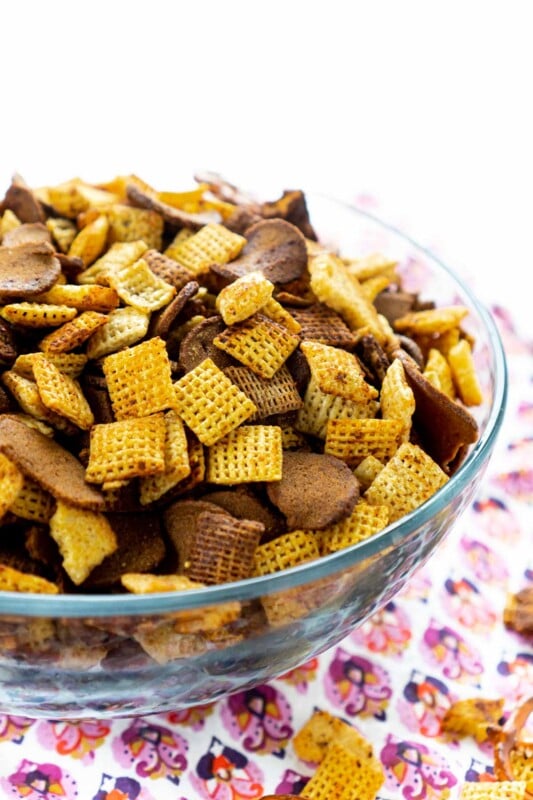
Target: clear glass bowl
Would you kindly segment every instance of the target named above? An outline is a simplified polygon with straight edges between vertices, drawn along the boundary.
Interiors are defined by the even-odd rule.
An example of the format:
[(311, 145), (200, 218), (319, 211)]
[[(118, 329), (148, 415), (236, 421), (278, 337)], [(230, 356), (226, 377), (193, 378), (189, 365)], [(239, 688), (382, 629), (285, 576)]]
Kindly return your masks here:
[[(475, 411), (480, 431), (479, 439), (454, 477), (425, 504), (370, 539), (315, 561), (272, 575), (188, 592), (145, 595), (35, 595), (0, 592), (0, 711), (35, 717), (60, 718), (105, 717), (152, 713), (204, 703), (233, 692), (261, 684), (293, 668), (330, 647), (390, 600), (435, 550), (472, 499), (494, 447), (503, 418), (506, 398), (506, 368), (502, 345), (493, 320), (462, 281), (431, 254), (398, 231), (365, 212), (320, 196), (308, 196), (309, 213), (321, 240), (354, 257), (377, 251), (398, 259), (406, 288), (440, 304), (461, 303), (471, 309), (466, 325), (476, 341), (475, 359), (486, 402)], [(205, 609), (238, 600), (243, 608), (238, 620), (213, 633), (201, 632)], [(260, 599), (266, 596), (284, 611), (279, 624), (267, 623)], [(154, 659), (138, 644), (141, 639), (154, 655)]]

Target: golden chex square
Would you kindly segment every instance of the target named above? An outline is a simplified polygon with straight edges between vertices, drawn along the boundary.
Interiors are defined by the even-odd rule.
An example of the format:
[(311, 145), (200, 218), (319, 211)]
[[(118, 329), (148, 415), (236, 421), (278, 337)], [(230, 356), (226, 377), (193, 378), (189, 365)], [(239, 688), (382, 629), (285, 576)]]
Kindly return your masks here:
[(389, 510), (387, 506), (373, 506), (363, 500), (360, 500), (349, 517), (325, 529), (320, 532), (320, 548), (322, 556), (357, 543), (375, 534), (387, 526), (389, 517)]
[(29, 477), (24, 476), (24, 480), (21, 488), (9, 510), (14, 514), (20, 518), (46, 524), (49, 520), (54, 510), (55, 502), (53, 496)]
[(50, 534), (58, 545), (63, 561), (63, 567), (73, 582), (77, 585), (81, 584), (88, 576), (91, 570), (117, 549), (117, 539), (108, 520), (104, 514), (70, 506), (58, 499), (56, 509), (50, 521)]
[(181, 481), (191, 474), (191, 467), (189, 462), (188, 445), (183, 422), (174, 410), (170, 410), (164, 415), (166, 431), (165, 452), (165, 471), (159, 474), (146, 477), (140, 479), (139, 495), (141, 504), (146, 505), (158, 499)]
[(94, 422), (94, 417), (88, 402), (85, 398), (79, 384), (67, 375), (63, 373), (43, 355), (34, 359), (33, 366), (33, 371), (39, 394), (44, 405), (52, 411), (64, 417), (83, 430), (89, 430)]
[(209, 223), (191, 236), (171, 244), (165, 251), (165, 255), (172, 258), (192, 272), (194, 276), (207, 272), (211, 264), (225, 264), (238, 256), (246, 243), (246, 238), (234, 233), (224, 226), (218, 223)]
[(367, 758), (362, 758), (360, 753), (355, 753), (346, 747), (335, 742), (331, 742), (327, 749), (324, 757), (302, 792), (301, 797), (307, 800), (351, 800), (355, 798), (359, 800), (375, 800), (378, 791), (385, 779), (383, 769), (379, 761), (372, 755)]
[(368, 456), (372, 455), (382, 462), (388, 461), (396, 451), (400, 443), (403, 426), (399, 420), (387, 419), (332, 419), (328, 422), (324, 452), (341, 459), (350, 465), (355, 466)]
[(148, 248), (143, 239), (131, 242), (116, 242), (95, 262), (77, 276), (77, 282), (81, 284), (107, 284), (109, 278), (115, 271), (128, 266), (132, 264), (140, 258)]
[(144, 311), (140, 311), (130, 306), (113, 310), (108, 316), (106, 324), (93, 333), (87, 343), (86, 350), (88, 358), (97, 359), (133, 345), (143, 339), (148, 330), (150, 315)]
[(23, 486), (23, 475), (16, 466), (2, 453), (0, 453), (0, 520), (16, 499)]
[(135, 477), (142, 477), (165, 472), (165, 450), (166, 428), (163, 413), (158, 413), (149, 416), (93, 425), (90, 435), (89, 459), (85, 476), (89, 483), (105, 483), (128, 480)]
[(265, 575), (285, 569), (307, 561), (316, 559), (320, 557), (319, 538), (313, 531), (296, 530), (277, 537), (258, 546), (255, 552), (254, 561), (254, 575)]
[(256, 411), (256, 406), (214, 363), (211, 359), (207, 358), (192, 370), (187, 373), (174, 384), (175, 398), (174, 407), (187, 425), (204, 445), (208, 446), (212, 445), (253, 415)]
[(301, 349), (307, 360), (313, 377), (318, 387), (322, 392), (351, 400), (359, 403), (377, 398), (378, 393), (375, 388), (366, 382), (362, 370), (353, 354), (339, 348), (312, 341), (304, 341), (301, 345)]
[(153, 210), (136, 208), (122, 204), (114, 204), (105, 210), (109, 225), (109, 239), (111, 243), (118, 242), (128, 242), (140, 240), (144, 241), (149, 248), (161, 249), (162, 243), (164, 221), (160, 214)]
[(410, 443), (403, 443), (377, 476), (363, 497), (373, 505), (387, 505), (390, 510), (390, 523), (409, 513), (426, 501), (440, 488), (447, 482), (448, 477), (434, 461), (417, 445)]
[(214, 444), (209, 448), (206, 478), (208, 482), (227, 485), (252, 482), (282, 480), (282, 444), (281, 427), (268, 425), (256, 425), (248, 426), (242, 425)]
[(215, 337), (213, 341), (215, 345), (264, 378), (271, 378), (291, 354), (299, 344), (299, 337), (291, 333), (281, 325), (260, 314), (256, 314), (241, 323), (231, 326)]
[(94, 332), (106, 324), (108, 319), (107, 315), (94, 311), (84, 311), (73, 319), (45, 336), (39, 343), (39, 349), (47, 353), (67, 353), (79, 347), (94, 334)]
[(171, 367), (164, 341), (158, 337), (154, 337), (137, 345), (107, 356), (103, 363), (103, 371), (106, 378), (109, 395), (116, 419), (120, 420), (135, 417), (142, 417), (174, 407), (176, 398), (171, 378)]
[(355, 401), (323, 392), (317, 384), (316, 379), (312, 376), (308, 384), (304, 398), (304, 406), (298, 413), (295, 428), (300, 431), (325, 439), (329, 420), (337, 419), (365, 419), (374, 417), (379, 407), (378, 401), (364, 394), (361, 400)]
[(176, 293), (176, 289), (157, 276), (150, 268), (145, 260), (141, 258), (133, 263), (115, 270), (109, 274), (108, 279), (110, 286), (115, 289), (117, 293), (124, 303), (145, 312), (151, 312), (159, 309), (168, 304)]

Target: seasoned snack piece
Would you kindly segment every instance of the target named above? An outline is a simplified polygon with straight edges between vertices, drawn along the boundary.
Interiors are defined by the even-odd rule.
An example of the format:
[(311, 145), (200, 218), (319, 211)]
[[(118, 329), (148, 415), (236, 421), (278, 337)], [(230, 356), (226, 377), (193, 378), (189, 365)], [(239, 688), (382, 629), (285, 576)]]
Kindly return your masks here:
[(203, 500), (179, 500), (166, 508), (164, 512), (164, 526), (178, 559), (178, 571), (183, 572), (190, 560), (190, 552), (196, 536), (198, 527), (198, 519), (202, 513), (207, 512), (214, 514), (219, 514), (223, 513), (220, 507), (213, 503)]
[(115, 271), (130, 266), (143, 256), (147, 249), (146, 243), (142, 240), (131, 242), (116, 242), (95, 262), (88, 268), (82, 271), (77, 277), (77, 282), (83, 284), (107, 283), (108, 279)]
[(524, 730), (533, 711), (533, 696), (529, 696), (518, 704), (512, 711), (502, 727), (491, 732), (494, 756), (494, 773), (497, 779), (501, 781), (509, 780), (518, 782), (523, 778), (527, 782), (528, 796), (529, 800), (533, 778), (533, 765), (531, 761), (531, 756), (526, 754), (531, 752), (531, 743), (527, 734)]
[(0, 449), (23, 473), (31, 478), (56, 498), (72, 505), (95, 510), (103, 509), (104, 499), (100, 492), (87, 484), (84, 478), (84, 468), (77, 459), (60, 445), (38, 431), (30, 428), (20, 421), (5, 415), (0, 418)]
[(413, 420), (425, 450), (444, 470), (451, 473), (464, 456), (466, 447), (476, 441), (478, 436), (478, 428), (475, 419), (461, 406), (454, 402), (427, 380), (410, 357), (398, 351), (403, 364), (407, 380), (413, 391), (415, 399), (415, 409)]
[(295, 335), (288, 332), (286, 328), (258, 313), (241, 323), (231, 326), (214, 338), (215, 345), (264, 378), (271, 378), (287, 359), (299, 344), (299, 338)]
[(359, 497), (359, 484), (351, 471), (342, 461), (329, 455), (303, 452), (285, 452), (283, 455), (281, 480), (267, 484), (267, 491), (270, 501), (285, 515), (289, 529), (322, 529), (347, 517), (352, 513)]
[(143, 240), (149, 248), (161, 249), (164, 225), (161, 215), (154, 211), (147, 209), (141, 209), (121, 204), (114, 204), (105, 210), (106, 216), (109, 223), (109, 243)]
[(320, 537), (320, 550), (322, 555), (328, 554), (360, 542), (379, 532), (389, 523), (389, 508), (385, 506), (371, 505), (363, 500), (360, 500), (349, 517), (334, 525), (329, 526), (322, 531)]
[(395, 278), (395, 270), (398, 264), (397, 261), (389, 258), (380, 253), (373, 253), (363, 257), (353, 259), (343, 259), (347, 267), (350, 274), (357, 278), (358, 281), (366, 281), (380, 276), (393, 274)]
[(123, 420), (111, 423), (93, 425), (90, 434), (89, 460), (85, 477), (89, 483), (107, 483), (111, 481), (119, 481), (163, 473), (165, 468), (165, 443), (166, 429), (163, 413), (157, 413), (149, 416)]
[(156, 276), (172, 286), (178, 291), (187, 283), (195, 278), (191, 271), (177, 263), (174, 259), (168, 257), (154, 249), (150, 249), (145, 252), (143, 257), (151, 270)]
[(56, 510), (50, 520), (50, 534), (58, 545), (63, 561), (63, 566), (72, 581), (78, 585), (85, 580), (93, 568), (102, 562), (104, 558), (114, 552), (117, 547), (116, 537), (105, 515), (87, 510), (79, 509), (58, 500)]
[(529, 797), (526, 781), (483, 781), (481, 782), (466, 782), (462, 785), (459, 800), (525, 800)]
[(274, 284), (267, 280), (261, 272), (256, 271), (247, 274), (237, 279), (221, 290), (217, 296), (216, 307), (227, 326), (241, 322), (259, 311), (272, 296)]
[(450, 366), (453, 381), (457, 389), (457, 392), (462, 401), (468, 406), (478, 405), (482, 403), (483, 397), (476, 371), (470, 344), (467, 339), (461, 339), (457, 344), (450, 348), (448, 355), (448, 362)]
[(306, 389), (303, 408), (299, 411), (295, 425), (296, 429), (302, 432), (311, 434), (322, 439), (326, 438), (327, 427), (330, 420), (339, 419), (364, 419), (373, 418), (377, 412), (379, 405), (368, 393), (364, 392), (361, 399), (356, 401), (347, 399), (323, 392), (317, 384), (316, 380), (312, 376)]
[(105, 313), (114, 309), (119, 305), (119, 298), (115, 290), (107, 286), (91, 285), (55, 284), (51, 289), (37, 297), (38, 302), (70, 306), (81, 311), (93, 311)]
[(96, 219), (81, 229), (72, 242), (68, 251), (68, 255), (72, 257), (80, 257), (85, 268), (89, 267), (102, 253), (106, 246), (109, 228), (109, 223), (106, 215), (99, 215)]
[(327, 753), (330, 744), (335, 743), (341, 746), (346, 750), (358, 755), (367, 760), (371, 759), (373, 752), (372, 744), (367, 740), (352, 726), (340, 718), (335, 716), (324, 710), (317, 710), (294, 736), (292, 742), (296, 755), (304, 761), (319, 764)]
[(295, 334), (299, 334), (301, 330), (301, 325), (274, 297), (270, 297), (260, 310), (263, 315), (285, 327), (288, 331)]
[(396, 451), (402, 439), (403, 426), (401, 421), (394, 419), (331, 419), (328, 423), (324, 451), (329, 454), (343, 460), (351, 466), (356, 466), (365, 458), (370, 455), (383, 462), (388, 461)]
[(147, 416), (173, 407), (175, 403), (174, 389), (171, 378), (171, 368), (164, 341), (160, 337), (155, 337), (122, 351), (107, 356), (102, 364), (114, 413), (117, 420)]
[(10, 512), (23, 519), (41, 523), (47, 524), (54, 510), (54, 500), (51, 494), (43, 489), (39, 484), (26, 476), (24, 476), (22, 485), (15, 499), (9, 507)]
[(189, 462), (187, 439), (182, 421), (175, 411), (171, 410), (164, 415), (166, 432), (165, 443), (165, 472), (147, 477), (141, 478), (139, 490), (141, 504), (146, 505), (158, 499), (190, 474), (191, 470)]
[(123, 573), (128, 572), (151, 572), (157, 568), (166, 555), (166, 546), (162, 533), (162, 524), (160, 514), (146, 512), (144, 513), (106, 513), (107, 518), (116, 537), (117, 547), (115, 551), (109, 555), (97, 566), (93, 568), (84, 582), (84, 587), (101, 589), (114, 587), (120, 584)]
[(318, 342), (322, 344), (351, 350), (355, 346), (356, 338), (345, 323), (340, 315), (322, 303), (316, 303), (306, 308), (291, 308), (291, 314), (301, 326), (301, 336), (303, 340)]
[(525, 635), (533, 634), (533, 587), (527, 587), (518, 592), (508, 595), (505, 606), (503, 616), (504, 623), (507, 628), (515, 631), (520, 634)]
[(91, 336), (87, 344), (86, 352), (89, 359), (97, 359), (133, 345), (145, 337), (147, 332), (150, 318), (147, 313), (128, 306), (124, 308), (117, 308), (108, 315), (106, 324), (95, 331)]
[(448, 481), (448, 477), (440, 468), (419, 446), (409, 443), (403, 443), (381, 471), (364, 495), (365, 499), (372, 505), (387, 505), (390, 510), (390, 522), (398, 519), (416, 508), (427, 500)]
[(74, 222), (68, 219), (61, 217), (49, 217), (46, 221), (46, 226), (59, 249), (63, 254), (67, 253), (77, 233), (77, 228)]
[(203, 227), (195, 234), (180, 242), (167, 248), (165, 255), (173, 259), (192, 273), (194, 277), (206, 273), (213, 264), (226, 264), (239, 254), (247, 240), (237, 234), (233, 233), (223, 226), (217, 223), (209, 223)]
[(41, 577), (31, 574), (23, 573), (18, 570), (4, 564), (0, 564), (0, 591), (29, 592), (34, 593), (53, 594), (57, 594), (59, 590), (57, 585)]
[[(46, 353), (47, 360), (53, 364), (58, 370), (72, 378), (77, 378), (83, 370), (88, 360), (86, 355), (81, 353), (62, 353), (56, 354)], [(41, 358), (42, 354), (36, 352), (19, 355), (13, 365), (13, 370), (19, 375), (29, 380), (34, 379), (33, 365), (36, 359)]]
[(385, 779), (382, 766), (374, 756), (364, 758), (336, 742), (331, 742), (327, 749), (324, 757), (313, 775), (300, 794), (302, 798), (309, 800), (330, 800), (334, 798), (338, 800), (375, 800), (378, 791)]
[[(451, 399), (455, 399), (456, 394), (449, 362), (441, 352), (435, 348), (430, 348), (423, 373), (425, 377)], [(432, 376), (436, 376), (437, 383)]]
[(95, 311), (84, 311), (69, 322), (67, 322), (43, 338), (39, 344), (39, 348), (47, 354), (49, 353), (53, 354), (68, 353), (79, 347), (86, 341), (100, 328), (108, 323), (108, 316)]
[(139, 207), (153, 210), (162, 216), (163, 219), (171, 224), (203, 229), (202, 227), (214, 222), (218, 222), (220, 215), (215, 212), (188, 213), (163, 202), (158, 198), (156, 193), (148, 187), (142, 187), (138, 185), (138, 182), (131, 182), (126, 185), (127, 198), (134, 205)]
[(145, 260), (142, 258), (132, 263), (114, 270), (108, 274), (109, 285), (115, 290), (124, 303), (141, 311), (150, 312), (157, 310), (167, 305), (176, 292), (175, 288), (157, 276), (150, 268)]
[(382, 469), (384, 465), (381, 461), (374, 456), (370, 455), (362, 460), (353, 471), (355, 476), (359, 482), (362, 491), (366, 491)]
[(441, 307), (418, 311), (413, 311), (402, 317), (398, 318), (394, 321), (394, 329), (400, 333), (404, 333), (410, 336), (441, 334), (445, 333), (458, 327), (459, 323), (467, 316), (468, 310), (465, 306), (455, 306)]
[(282, 533), (286, 532), (286, 526), (282, 517), (278, 512), (256, 496), (248, 488), (239, 486), (235, 489), (225, 489), (209, 492), (206, 497), (210, 504), (214, 504), (238, 519), (244, 519), (259, 522), (264, 526), (263, 538), (271, 538)]
[(322, 392), (344, 398), (359, 403), (376, 399), (378, 395), (377, 390), (366, 382), (360, 366), (353, 354), (340, 349), (316, 342), (303, 341), (300, 348), (309, 363), (311, 374), (317, 386)]
[(185, 372), (189, 372), (208, 358), (221, 370), (237, 363), (233, 358), (213, 344), (215, 338), (225, 330), (226, 326), (220, 316), (216, 315), (201, 321), (190, 330), (184, 337), (180, 345), (179, 354), (180, 365)]
[(21, 409), (28, 415), (39, 421), (48, 423), (55, 428), (69, 434), (75, 433), (77, 429), (72, 423), (65, 418), (51, 410), (43, 403), (36, 383), (18, 374), (13, 370), (8, 370), (2, 374), (2, 382), (17, 401)]
[(441, 722), (441, 728), (442, 732), (455, 733), (463, 736), (472, 735), (478, 743), (483, 743), (490, 738), (490, 729), (500, 724), (504, 709), (504, 699), (468, 698), (468, 699), (455, 701), (447, 710)]
[(21, 176), (17, 174), (14, 175), (11, 183), (0, 205), (1, 208), (11, 210), (22, 223), (44, 222), (45, 218), (45, 214), (42, 206), (37, 196), (27, 185)]
[(211, 359), (207, 358), (174, 384), (175, 396), (175, 408), (186, 424), (196, 435), (201, 442), (208, 446), (212, 445), (255, 413), (256, 408), (252, 401), (230, 381)]
[(276, 219), (259, 221), (247, 228), (244, 248), (240, 257), (225, 265), (220, 262), (213, 264), (213, 271), (227, 278), (234, 279), (256, 271), (261, 272), (265, 278), (275, 284), (284, 284), (299, 278), (307, 267), (307, 252), (303, 235), (295, 226), (283, 220)]
[(209, 447), (206, 480), (211, 483), (231, 485), (244, 483), (280, 480), (282, 475), (282, 453), (281, 430), (278, 426), (259, 425), (249, 426), (242, 425)]
[(5, 247), (15, 247), (20, 245), (33, 243), (37, 244), (43, 242), (51, 244), (51, 236), (46, 226), (41, 223), (23, 223), (4, 233), (1, 244)]
[(7, 247), (0, 247), (0, 303), (8, 303), (12, 300), (18, 300), (31, 297), (49, 289), (55, 284), (61, 273), (60, 263), (53, 253), (53, 249), (48, 243), (29, 243), (11, 248)]
[(300, 530), (295, 530), (278, 537), (257, 547), (254, 556), (254, 575), (265, 575), (275, 572), (312, 560), (319, 558), (320, 554), (318, 544), (318, 537), (312, 531)]
[(4, 319), (12, 324), (30, 328), (37, 328), (50, 327), (62, 325), (75, 317), (77, 313), (76, 309), (61, 305), (57, 305), (29, 302), (14, 303), (7, 304), (0, 310), (0, 314)]
[(356, 278), (351, 275), (341, 259), (329, 253), (322, 253), (309, 259), (309, 269), (311, 276), (311, 288), (319, 300), (340, 314), (352, 331), (365, 327), (376, 338), (379, 343), (383, 343), (386, 337), (384, 332), (383, 325), (374, 306), (365, 296)]
[(0, 319), (0, 365), (10, 365), (17, 357), (17, 350), (14, 337), (10, 327), (4, 320)]
[(189, 300), (197, 294), (200, 285), (195, 281), (190, 281), (183, 286), (175, 297), (160, 311), (152, 315), (149, 331), (151, 335), (167, 339), (176, 320), (186, 305)]
[(282, 365), (270, 380), (262, 378), (246, 367), (227, 367), (224, 371), (227, 376), (237, 386), (252, 400), (258, 410), (249, 419), (249, 421), (262, 420), (272, 415), (285, 413), (298, 410), (303, 406), (303, 402), (298, 392), (295, 384), (286, 366)]
[(264, 528), (260, 523), (244, 520), (238, 520), (225, 513), (205, 511), (198, 516), (197, 529), (185, 567), (185, 573), (191, 579), (208, 585), (219, 584), (247, 578), (252, 574), (254, 553)]
[(43, 355), (39, 354), (33, 361), (33, 371), (38, 390), (43, 403), (46, 407), (70, 420), (74, 424), (83, 430), (89, 430), (94, 422), (94, 417), (90, 407), (84, 396), (80, 386), (74, 379), (63, 373)]
[(23, 485), (24, 479), (22, 474), (13, 462), (2, 453), (0, 453), (0, 520), (14, 502), (22, 489)]

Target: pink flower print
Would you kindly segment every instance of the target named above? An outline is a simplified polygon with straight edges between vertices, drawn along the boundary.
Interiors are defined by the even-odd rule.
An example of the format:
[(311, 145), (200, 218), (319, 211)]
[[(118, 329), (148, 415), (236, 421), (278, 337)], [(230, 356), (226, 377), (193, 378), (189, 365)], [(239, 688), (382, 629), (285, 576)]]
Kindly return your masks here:
[(397, 708), (400, 718), (408, 730), (429, 737), (437, 737), (441, 731), (441, 722), (446, 712), (450, 707), (455, 698), (450, 692), (446, 684), (431, 675), (424, 675), (414, 670), (409, 681), (404, 688), (403, 697), (398, 700)]
[(472, 782), (493, 782), (496, 780), (494, 774), (494, 769), (492, 765), (487, 765), (472, 757), (470, 765), (465, 774), (465, 781)]
[(0, 742), (5, 741), (9, 741), (19, 745), (23, 741), (25, 734), (30, 727), (34, 724), (35, 720), (27, 718), (10, 715), (0, 714)]
[(125, 776), (114, 777), (105, 773), (102, 776), (99, 790), (92, 800), (154, 800), (153, 795), (140, 785), (138, 781), (132, 778)]
[(242, 743), (245, 750), (253, 752), (270, 753), (281, 756), (293, 732), (291, 724), (292, 718), (292, 710), (285, 696), (271, 685), (263, 685), (230, 696), (221, 707), (221, 718), (227, 730), (236, 738), (244, 737)]
[(507, 354), (514, 354), (518, 355), (531, 353), (531, 347), (518, 336), (515, 328), (513, 319), (509, 311), (501, 306), (496, 305), (492, 307), (492, 313), (495, 318), (503, 340), (504, 348)]
[(84, 763), (91, 763), (94, 758), (94, 750), (103, 744), (110, 731), (110, 724), (103, 721), (82, 720), (78, 722), (58, 722), (44, 721), (39, 723), (36, 730), (37, 739), (45, 748), (53, 750), (59, 754), (66, 755), (79, 759)]
[(517, 412), (519, 419), (525, 423), (529, 424), (533, 426), (533, 403), (525, 401), (519, 404)]
[(403, 610), (394, 602), (389, 602), (351, 634), (353, 641), (367, 648), (372, 652), (377, 652), (386, 655), (398, 655), (408, 646), (412, 635), (409, 618)]
[(507, 450), (512, 460), (512, 466), (517, 469), (526, 469), (533, 461), (533, 436), (526, 436), (519, 439), (514, 440), (508, 443)]
[(179, 711), (175, 711), (168, 713), (167, 718), (168, 722), (173, 725), (175, 724), (189, 726), (193, 731), (198, 731), (204, 728), (206, 719), (213, 713), (215, 707), (215, 703), (210, 703), (200, 706), (194, 706)]
[(261, 770), (242, 753), (227, 746), (217, 738), (213, 736), (208, 751), (200, 759), (196, 767), (196, 771), (190, 773), (190, 781), (200, 797), (210, 800), (254, 800), (261, 797), (263, 793), (263, 776)]
[(505, 503), (501, 500), (494, 497), (490, 497), (485, 499), (475, 501), (472, 506), (473, 510), (479, 515), (475, 520), (475, 524), (479, 526), (484, 533), (500, 542), (511, 544), (516, 542), (520, 539), (521, 533), (520, 525), (517, 519)]
[(432, 581), (428, 572), (423, 569), (420, 569), (409, 579), (398, 595), (399, 598), (411, 600), (427, 601), (432, 585)]
[(533, 685), (533, 653), (529, 652), (519, 652), (511, 656), (507, 657), (498, 663), (497, 667), (497, 671), (499, 678), (497, 692), (507, 700), (510, 705), (517, 705), (531, 695), (531, 688)]
[(149, 722), (142, 718), (137, 718), (112, 742), (112, 749), (117, 761), (122, 767), (131, 768), (135, 765), (135, 773), (141, 777), (158, 778), (165, 777), (177, 784), (182, 773), (187, 765), (186, 753), (188, 748), (187, 742), (178, 734), (165, 727)]
[(416, 293), (424, 290), (430, 280), (431, 270), (427, 263), (422, 260), (417, 254), (411, 254), (399, 265), (398, 270), (400, 273), (402, 281), (402, 287), (404, 291)]
[(383, 668), (363, 657), (353, 654), (338, 646), (325, 679), (325, 693), (328, 699), (334, 706), (342, 708), (345, 713), (350, 716), (360, 715), (368, 717), (372, 716), (380, 720), (386, 719), (386, 711), (392, 692), (389, 675)]
[(472, 570), (476, 578), (483, 583), (505, 585), (508, 579), (509, 573), (504, 560), (484, 543), (464, 536), (461, 540), (461, 547), (466, 556), (468, 565)]
[(433, 619), (425, 632), (421, 644), (422, 652), (428, 662), (441, 668), (444, 676), (450, 679), (461, 681), (471, 681), (483, 672), (483, 666), (478, 654), (462, 637), (449, 627), (445, 626), (439, 627)]
[(310, 683), (315, 679), (319, 662), (317, 658), (313, 658), (302, 665), (289, 671), (280, 677), (280, 679), (295, 687), (299, 693), (304, 694), (307, 692)]
[(533, 503), (533, 470), (528, 468), (523, 468), (496, 475), (493, 479), (494, 483), (516, 500), (526, 503)]
[(396, 796), (400, 796), (408, 800), (435, 800), (449, 796), (449, 789), (457, 783), (457, 779), (442, 756), (421, 743), (406, 740), (402, 741), (389, 734), (380, 755), (385, 771), (385, 786)]
[(454, 580), (450, 578), (444, 582), (443, 604), (448, 614), (462, 625), (476, 632), (485, 633), (494, 627), (498, 619), (496, 612), (490, 607), (486, 598), (479, 591), (475, 584), (465, 578)]
[(309, 780), (309, 776), (303, 775), (291, 769), (284, 770), (284, 772), (280, 783), (276, 786), (275, 791), (276, 795), (299, 795)]
[(0, 778), (0, 785), (4, 790), (7, 796), (21, 800), (73, 800), (78, 795), (77, 784), (69, 774), (54, 764), (48, 763), (38, 763), (31, 760), (23, 759), (14, 773), (5, 778)]

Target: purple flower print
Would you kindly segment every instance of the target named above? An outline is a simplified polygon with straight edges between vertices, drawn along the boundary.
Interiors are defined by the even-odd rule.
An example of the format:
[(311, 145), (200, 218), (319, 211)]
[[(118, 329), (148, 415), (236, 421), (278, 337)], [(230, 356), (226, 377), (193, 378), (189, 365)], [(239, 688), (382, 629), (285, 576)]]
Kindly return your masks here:
[(386, 718), (386, 709), (392, 693), (389, 674), (381, 667), (360, 655), (352, 654), (338, 646), (325, 679), (325, 692), (328, 699), (334, 706), (342, 708), (347, 715), (373, 716), (377, 719), (382, 720)]
[(283, 694), (270, 685), (264, 685), (229, 696), (222, 708), (221, 717), (227, 730), (236, 738), (244, 737), (242, 743), (245, 750), (253, 752), (269, 753), (281, 755), (293, 731), (291, 724), (292, 716), (291, 707)]

